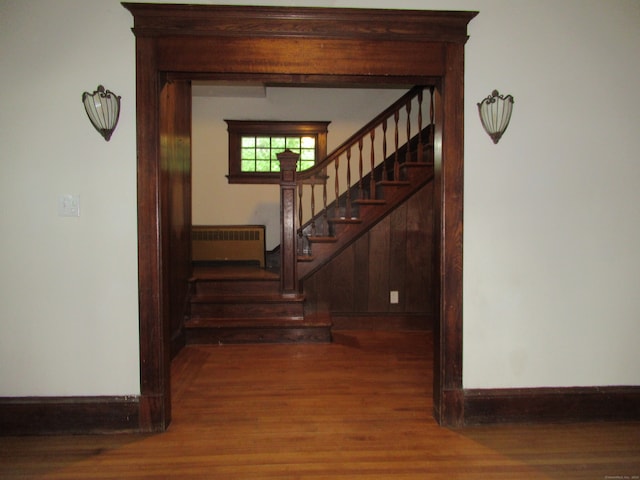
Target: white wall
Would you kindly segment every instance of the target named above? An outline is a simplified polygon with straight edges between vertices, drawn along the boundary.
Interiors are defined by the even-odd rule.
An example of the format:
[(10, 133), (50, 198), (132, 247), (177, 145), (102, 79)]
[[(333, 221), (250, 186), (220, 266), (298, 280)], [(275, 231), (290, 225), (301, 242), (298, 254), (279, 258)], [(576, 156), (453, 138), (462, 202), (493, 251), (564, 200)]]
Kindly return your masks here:
[[(496, 387), (640, 384), (640, 349), (636, 346), (640, 337), (639, 253), (640, 237), (640, 93), (637, 88), (640, 70), (640, 1), (566, 1), (547, 0), (526, 2), (498, 1), (480, 3), (481, 14), (471, 24), (467, 55), (466, 84), (464, 295), (464, 387)], [(494, 88), (515, 96), (514, 114), (508, 131), (496, 147), (478, 127), (474, 104)]]
[[(5, 1), (0, 2), (0, 200), (0, 333), (0, 396), (114, 395), (139, 393), (137, 287), (134, 43), (129, 13), (114, 1)], [(87, 119), (80, 97), (85, 90), (93, 91), (100, 83), (122, 96), (123, 109), (119, 125), (109, 144), (95, 131)], [(60, 194), (80, 194), (81, 217), (59, 218), (56, 205)]]
[[(636, 274), (640, 269), (640, 167), (638, 163), (640, 94), (636, 87), (640, 72), (640, 4), (635, 0), (416, 0), (274, 1), (266, 2), (227, 1), (223, 3), (480, 10), (480, 15), (470, 23), (467, 48), (465, 145), (464, 384), (468, 388), (639, 384), (640, 299)], [(0, 396), (129, 394), (139, 392), (136, 244), (134, 39), (130, 14), (115, 0), (5, 0), (0, 3), (0, 187), (0, 297)], [(121, 123), (108, 144), (89, 126), (80, 101), (81, 93), (101, 83), (123, 96)], [(513, 122), (501, 142), (495, 147), (478, 124), (475, 103), (495, 89), (515, 95)], [(66, 193), (81, 194), (81, 218), (57, 217), (57, 196)]]

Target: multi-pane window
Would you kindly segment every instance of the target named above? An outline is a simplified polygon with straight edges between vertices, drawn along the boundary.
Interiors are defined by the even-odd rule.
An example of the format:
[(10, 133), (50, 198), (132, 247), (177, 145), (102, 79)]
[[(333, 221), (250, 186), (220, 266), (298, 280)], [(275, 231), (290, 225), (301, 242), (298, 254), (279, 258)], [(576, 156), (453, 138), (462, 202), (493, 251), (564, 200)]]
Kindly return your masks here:
[(280, 167), (277, 155), (286, 150), (290, 150), (300, 155), (297, 167), (298, 172), (314, 166), (316, 162), (323, 159), (326, 155), (326, 139), (328, 122), (284, 122), (262, 121), (243, 121), (227, 120), (229, 135), (229, 183), (278, 183)]

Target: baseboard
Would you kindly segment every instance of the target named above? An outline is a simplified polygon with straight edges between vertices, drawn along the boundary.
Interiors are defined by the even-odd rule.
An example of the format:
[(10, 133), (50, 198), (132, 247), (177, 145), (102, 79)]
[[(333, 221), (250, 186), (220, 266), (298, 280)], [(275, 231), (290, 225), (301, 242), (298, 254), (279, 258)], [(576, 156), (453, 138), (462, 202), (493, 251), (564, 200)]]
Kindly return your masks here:
[(529, 423), (554, 422), (607, 421), (640, 421), (640, 386), (608, 386), (602, 387), (537, 388), (499, 389), (464, 389), (464, 421), (465, 425), (525, 422)]
[(82, 434), (134, 432), (139, 430), (139, 397), (135, 396), (118, 397), (104, 396), (96, 397), (6, 397), (0, 398), (0, 431), (4, 435)]
[(401, 331), (412, 330), (429, 331), (433, 329), (433, 318), (427, 314), (387, 313), (367, 313), (331, 312), (331, 321), (333, 325), (333, 330), (370, 330)]

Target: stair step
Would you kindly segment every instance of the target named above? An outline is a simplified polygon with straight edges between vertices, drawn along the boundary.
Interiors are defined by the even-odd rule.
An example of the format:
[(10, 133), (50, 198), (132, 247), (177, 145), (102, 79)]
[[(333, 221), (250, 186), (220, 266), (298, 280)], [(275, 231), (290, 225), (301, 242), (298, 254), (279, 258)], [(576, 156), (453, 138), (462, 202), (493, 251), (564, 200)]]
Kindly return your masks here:
[(185, 335), (187, 344), (235, 344), (258, 343), (331, 343), (331, 322), (321, 319), (310, 321), (302, 319), (269, 318), (252, 317), (232, 320), (208, 318), (204, 319), (192, 319), (185, 323)]
[(304, 296), (298, 296), (294, 298), (267, 296), (223, 296), (206, 295), (191, 297), (191, 319), (202, 318), (236, 319), (241, 318), (288, 318), (299, 319), (304, 317)]
[(259, 267), (233, 267), (223, 266), (221, 267), (195, 267), (190, 281), (193, 286), (192, 293), (199, 294), (215, 294), (226, 295), (249, 294), (278, 294), (280, 289), (280, 279), (279, 274)]
[(308, 241), (312, 243), (335, 243), (338, 239), (334, 236), (308, 236)]
[(204, 318), (194, 318), (185, 322), (185, 328), (219, 328), (238, 327), (247, 328), (251, 327), (260, 328), (268, 327), (272, 328), (281, 327), (289, 327), (293, 326), (300, 327), (312, 327), (331, 326), (331, 322), (320, 318), (311, 320), (300, 317), (280, 317), (276, 318), (272, 317), (245, 317), (229, 319), (229, 318), (206, 317)]
[(296, 303), (300, 303), (304, 301), (304, 295), (285, 296), (278, 294), (238, 294), (234, 295), (204, 294), (196, 294), (191, 297), (191, 303), (215, 303), (232, 304), (241, 303), (245, 304), (258, 303), (272, 303), (277, 304)]
[(417, 162), (407, 162), (401, 165), (401, 172), (408, 180), (412, 180), (423, 176), (426, 170), (432, 170), (434, 166), (432, 162)]
[(355, 217), (348, 218), (342, 217), (337, 217), (328, 219), (329, 224), (330, 223), (337, 224), (357, 224), (362, 223), (362, 219)]
[(335, 236), (317, 237), (307, 237), (311, 248), (311, 255), (298, 262), (297, 267), (298, 279), (304, 279), (315, 272), (344, 248), (360, 236), (362, 231), (372, 227), (384, 216), (389, 214), (397, 205), (406, 200), (423, 186), (433, 179), (433, 164), (425, 162), (414, 162), (405, 168), (407, 180), (389, 180), (376, 182), (376, 199), (362, 199), (354, 200), (354, 204), (358, 205), (359, 218), (357, 223), (349, 222), (332, 222), (332, 231)]
[(358, 199), (360, 200), (356, 200), (353, 202), (359, 205), (382, 205), (386, 204), (386, 200), (382, 199)]
[(397, 187), (410, 186), (411, 182), (407, 180), (383, 180), (385, 181), (381, 181), (377, 182), (377, 185), (380, 186)]
[(193, 291), (197, 295), (248, 295), (253, 294), (262, 295), (266, 294), (275, 295), (279, 293), (280, 287), (280, 278), (272, 280), (214, 280), (198, 279), (192, 280), (194, 287)]

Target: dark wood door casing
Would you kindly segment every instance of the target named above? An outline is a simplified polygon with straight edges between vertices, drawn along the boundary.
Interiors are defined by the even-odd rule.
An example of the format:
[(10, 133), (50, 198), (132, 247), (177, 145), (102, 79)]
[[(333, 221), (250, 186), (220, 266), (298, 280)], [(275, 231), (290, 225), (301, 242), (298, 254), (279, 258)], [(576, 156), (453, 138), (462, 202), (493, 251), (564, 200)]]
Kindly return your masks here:
[(436, 289), (439, 293), (439, 321), (436, 326), (434, 369), (434, 404), (436, 420), (445, 425), (460, 425), (463, 419), (462, 362), (462, 264), (464, 53), (467, 24), (478, 12), (414, 11), (392, 10), (149, 4), (123, 3), (133, 16), (136, 48), (139, 282), (141, 395), (139, 404), (140, 430), (161, 432), (170, 422), (170, 374), (171, 303), (167, 292), (176, 268), (167, 268), (176, 252), (167, 247), (167, 204), (161, 200), (169, 197), (170, 183), (162, 170), (162, 162), (170, 148), (162, 134), (167, 121), (162, 112), (179, 110), (184, 103), (188, 88), (174, 88), (171, 95), (161, 101), (161, 91), (168, 80), (212, 79), (289, 85), (340, 86), (386, 86), (436, 84), (436, 132), (434, 196), (434, 237), (438, 253)]

